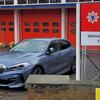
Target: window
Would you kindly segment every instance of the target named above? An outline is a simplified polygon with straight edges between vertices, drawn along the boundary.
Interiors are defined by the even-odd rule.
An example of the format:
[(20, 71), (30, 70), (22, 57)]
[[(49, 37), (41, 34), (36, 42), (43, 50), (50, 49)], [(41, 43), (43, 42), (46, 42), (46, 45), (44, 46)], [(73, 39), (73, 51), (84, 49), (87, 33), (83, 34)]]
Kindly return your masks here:
[(25, 31), (26, 32), (30, 32), (30, 28), (26, 28)]
[[(80, 2), (91, 1), (93, 0), (79, 0)], [(97, 0), (99, 1), (100, 1), (100, 0)], [(94, 0), (94, 1), (95, 1), (96, 0)]]
[(35, 26), (39, 26), (39, 22), (34, 22), (33, 25)]
[(9, 25), (14, 26), (14, 22), (8, 22)]
[(72, 45), (67, 41), (65, 40), (61, 40), (63, 41), (59, 41), (60, 50), (62, 50), (66, 49)]
[(4, 4), (4, 0), (0, 0), (0, 5), (3, 5)]
[(25, 40), (19, 43), (15, 46), (14, 47), (11, 51), (18, 51), (29, 52), (38, 53), (43, 52), (46, 48), (48, 41), (41, 40), (29, 39), (30, 40)]
[(3, 26), (6, 25), (6, 22), (1, 22), (2, 27)]
[(59, 30), (57, 29), (53, 29), (52, 32), (55, 33), (59, 33)]
[(26, 26), (30, 26), (32, 24), (29, 22), (25, 22), (24, 25)]
[(74, 22), (72, 22), (71, 25), (71, 27), (76, 27), (76, 23)]
[(59, 25), (59, 23), (55, 22), (51, 24), (53, 25), (51, 26), (58, 27)]
[(6, 31), (6, 28), (1, 28), (1, 31)]
[(43, 29), (44, 34), (45, 33), (48, 33), (49, 31), (49, 29)]
[(66, 2), (77, 2), (79, 0), (66, 0)]
[(18, 0), (18, 4), (26, 4), (26, 0)]
[(52, 41), (54, 42), (51, 42), (48, 48), (48, 52), (49, 51), (51, 47), (52, 48), (54, 49), (53, 53), (59, 51), (59, 49), (56, 41)]
[(71, 32), (72, 34), (76, 34), (76, 29), (72, 29)]
[(49, 3), (49, 0), (39, 0), (39, 3)]
[(14, 0), (5, 0), (6, 4), (10, 5), (8, 4), (14, 4)]
[(60, 3), (62, 1), (60, 0), (50, 0), (50, 3)]
[(37, 29), (32, 30), (35, 32), (39, 32), (41, 30)]
[(28, 1), (29, 4), (33, 3), (37, 3), (37, 0), (28, 0)]
[(9, 31), (14, 31), (14, 28), (9, 28)]
[(48, 22), (44, 22), (43, 25), (44, 26), (49, 26), (49, 23)]

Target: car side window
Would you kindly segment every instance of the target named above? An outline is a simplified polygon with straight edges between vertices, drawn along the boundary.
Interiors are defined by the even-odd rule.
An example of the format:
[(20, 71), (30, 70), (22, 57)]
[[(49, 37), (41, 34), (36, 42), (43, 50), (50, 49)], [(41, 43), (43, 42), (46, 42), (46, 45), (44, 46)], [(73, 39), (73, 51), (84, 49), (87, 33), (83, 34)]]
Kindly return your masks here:
[(56, 41), (52, 41), (54, 42), (51, 42), (48, 48), (48, 50), (51, 48), (53, 48), (55, 53), (56, 52), (58, 51), (58, 46)]
[(60, 41), (59, 42), (59, 46), (60, 50), (63, 50), (69, 48), (71, 45), (68, 41), (64, 40)]

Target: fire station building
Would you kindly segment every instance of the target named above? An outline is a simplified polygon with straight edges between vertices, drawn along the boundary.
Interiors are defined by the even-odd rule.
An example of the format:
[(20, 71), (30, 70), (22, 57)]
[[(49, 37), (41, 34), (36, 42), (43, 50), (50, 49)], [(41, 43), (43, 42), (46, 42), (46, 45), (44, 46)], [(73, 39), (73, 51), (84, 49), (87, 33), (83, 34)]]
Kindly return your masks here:
[(76, 43), (76, 2), (90, 2), (94, 0), (0, 0), (0, 43), (4, 43), (9, 44), (10, 42), (14, 42), (16, 43), (24, 39), (29, 38), (65, 38), (72, 42), (72, 43), (75, 47)]

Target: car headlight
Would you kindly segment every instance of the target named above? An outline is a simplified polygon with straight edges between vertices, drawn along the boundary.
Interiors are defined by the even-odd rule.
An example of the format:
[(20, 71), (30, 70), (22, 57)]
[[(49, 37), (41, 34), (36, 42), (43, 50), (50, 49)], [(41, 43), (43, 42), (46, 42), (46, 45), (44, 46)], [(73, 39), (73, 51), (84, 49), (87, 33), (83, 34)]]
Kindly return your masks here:
[(21, 64), (17, 64), (10, 67), (10, 70), (14, 71), (18, 70), (22, 70), (27, 67), (31, 65), (30, 63), (19, 63)]

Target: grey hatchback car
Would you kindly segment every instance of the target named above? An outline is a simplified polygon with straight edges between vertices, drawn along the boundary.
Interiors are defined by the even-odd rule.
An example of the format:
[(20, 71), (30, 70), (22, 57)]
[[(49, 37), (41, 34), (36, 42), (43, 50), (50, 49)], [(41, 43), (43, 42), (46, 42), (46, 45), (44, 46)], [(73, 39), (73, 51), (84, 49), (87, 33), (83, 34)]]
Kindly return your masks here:
[(3, 53), (0, 54), (0, 86), (6, 87), (15, 88), (23, 86), (25, 82), (31, 73), (32, 74), (62, 74), (68, 72), (68, 71), (75, 72), (75, 50), (71, 44), (71, 43), (64, 39), (48, 39), (42, 38), (44, 39), (30, 39), (24, 40), (13, 47), (9, 52)]

